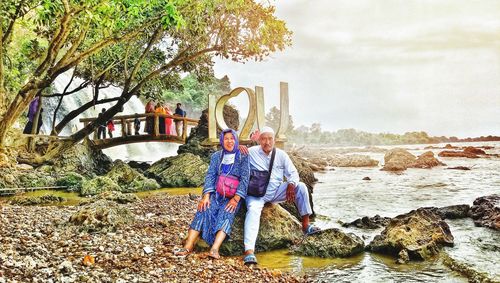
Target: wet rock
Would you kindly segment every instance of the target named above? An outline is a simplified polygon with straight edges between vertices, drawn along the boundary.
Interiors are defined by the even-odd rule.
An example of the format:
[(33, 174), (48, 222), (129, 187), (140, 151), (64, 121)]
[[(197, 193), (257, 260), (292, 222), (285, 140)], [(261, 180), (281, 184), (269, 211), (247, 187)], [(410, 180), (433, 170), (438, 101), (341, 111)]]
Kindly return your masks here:
[(51, 194), (45, 194), (47, 195), (39, 196), (16, 196), (12, 198), (9, 202), (10, 204), (15, 205), (20, 205), (24, 206), (35, 205), (48, 204), (61, 202), (65, 201), (65, 198)]
[(80, 190), (80, 195), (85, 196), (90, 196), (99, 194), (105, 191), (120, 191), (120, 186), (108, 177), (103, 176), (99, 176), (90, 180), (86, 180), (83, 182), (81, 192)]
[(496, 283), (500, 281), (489, 277), (487, 273), (478, 271), (474, 269), (471, 265), (457, 260), (446, 254), (442, 255), (444, 265), (453, 270), (467, 277), (468, 282), (479, 283)]
[(384, 157), (385, 164), (382, 170), (389, 171), (402, 171), (408, 168), (431, 168), (437, 166), (445, 165), (445, 164), (436, 159), (431, 151), (426, 152), (422, 154), (417, 158), (406, 150), (400, 148), (396, 148), (386, 153)]
[(160, 185), (153, 179), (146, 178), (143, 174), (139, 173), (136, 169), (131, 168), (128, 164), (120, 160), (116, 160), (113, 164), (112, 168), (105, 176), (113, 181), (120, 187), (120, 191), (125, 193), (142, 191), (151, 190), (160, 188)]
[(443, 219), (455, 219), (464, 218), (468, 217), (470, 206), (465, 204), (461, 205), (455, 205), (438, 208), (436, 211)]
[[(256, 251), (260, 252), (273, 250), (287, 248), (302, 238), (301, 224), (287, 211), (278, 205), (266, 204), (262, 211), (259, 232), (256, 244)], [(229, 241), (224, 242), (220, 249), (221, 254), (226, 255), (240, 255), (244, 252), (243, 239), (243, 229), (246, 211), (245, 209), (241, 209), (238, 213), (235, 219)]]
[(445, 164), (441, 162), (437, 159), (434, 157), (434, 153), (430, 151), (428, 151), (418, 156), (418, 157), (414, 164), (413, 164), (409, 167), (414, 168), (431, 168), (433, 167), (445, 165)]
[(438, 214), (426, 209), (417, 209), (406, 214), (400, 215), (392, 219), (380, 235), (375, 236), (372, 242), (367, 246), (367, 250), (374, 252), (388, 254), (397, 255), (401, 250), (406, 249), (410, 258), (414, 260), (425, 260), (438, 253), (442, 246), (453, 246), (454, 239), (447, 223), (443, 221)]
[(321, 158), (310, 158), (312, 159), (307, 159), (309, 167), (313, 172), (316, 172), (325, 171), (327, 166), (328, 166), (328, 162), (325, 159)]
[(364, 177), (362, 180), (370, 181), (372, 179), (369, 177)]
[(437, 155), (440, 157), (456, 157), (473, 158), (479, 158), (479, 156), (477, 154), (464, 152), (462, 151), (454, 151), (444, 150), (446, 151), (442, 151)]
[(133, 222), (134, 216), (128, 208), (121, 206), (115, 202), (102, 199), (89, 204), (82, 206), (78, 211), (71, 215), (69, 222), (81, 226), (79, 230), (86, 231), (114, 231), (121, 226)]
[(82, 189), (83, 183), (86, 179), (81, 175), (75, 172), (69, 172), (62, 177), (58, 179), (57, 178), (56, 185), (59, 186), (66, 186), (66, 191), (78, 192)]
[(481, 226), (491, 228), (496, 230), (500, 230), (500, 194), (494, 194), (492, 195), (480, 197), (473, 201), (473, 205), (470, 210), (470, 215), (474, 222), (476, 226)]
[(370, 158), (370, 157), (366, 155), (354, 154), (349, 154), (347, 155), (333, 155), (328, 157), (328, 163), (330, 166), (339, 167), (373, 167), (378, 166), (378, 161)]
[(384, 227), (390, 222), (391, 218), (387, 217), (382, 217), (379, 215), (375, 215), (374, 217), (370, 217), (366, 216), (361, 218), (359, 218), (349, 223), (343, 223), (342, 226), (344, 227), (348, 227), (353, 226), (358, 228), (367, 229), (375, 229), (379, 228)]
[(457, 170), (463, 170), (467, 171), (472, 169), (471, 168), (464, 166), (457, 166), (455, 167), (449, 167), (446, 169)]
[(387, 171), (403, 171), (410, 167), (416, 161), (416, 157), (412, 154), (407, 151), (406, 149), (396, 148), (391, 150), (385, 154), (384, 159), (385, 164), (382, 170)]
[(468, 153), (479, 155), (486, 155), (486, 152), (483, 150), (479, 148), (471, 147), (473, 146), (468, 146), (463, 149), (463, 152)]
[(410, 258), (407, 250), (405, 248), (398, 253), (398, 259), (397, 257), (396, 263), (401, 264), (405, 264), (409, 262), (410, 260)]
[(338, 229), (334, 228), (330, 229), (327, 229), (312, 235), (308, 236), (300, 243), (292, 248), (292, 252), (298, 255), (319, 257), (326, 258), (348, 257), (362, 252), (364, 248), (364, 241), (359, 237), (351, 233), (345, 233)]
[(190, 153), (185, 153), (176, 156), (164, 158), (154, 163), (146, 172), (147, 176), (154, 178), (160, 183), (162, 187), (200, 187), (204, 182), (205, 175), (209, 165), (198, 156)]

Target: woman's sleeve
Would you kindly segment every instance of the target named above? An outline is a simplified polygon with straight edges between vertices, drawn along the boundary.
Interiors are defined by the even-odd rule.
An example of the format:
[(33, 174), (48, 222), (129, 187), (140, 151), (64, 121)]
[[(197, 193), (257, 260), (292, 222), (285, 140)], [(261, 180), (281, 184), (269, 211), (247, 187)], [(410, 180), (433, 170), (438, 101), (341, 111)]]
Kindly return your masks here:
[(240, 168), (240, 181), (237, 190), (236, 194), (240, 196), (241, 198), (245, 198), (247, 194), (247, 189), (249, 181), (250, 173), (250, 167), (249, 162), (248, 155), (241, 155)]
[(205, 179), (204, 188), (202, 194), (208, 193), (215, 192), (215, 187), (217, 179), (218, 166), (219, 160), (218, 155), (219, 157), (220, 152), (216, 152), (212, 154), (210, 163)]

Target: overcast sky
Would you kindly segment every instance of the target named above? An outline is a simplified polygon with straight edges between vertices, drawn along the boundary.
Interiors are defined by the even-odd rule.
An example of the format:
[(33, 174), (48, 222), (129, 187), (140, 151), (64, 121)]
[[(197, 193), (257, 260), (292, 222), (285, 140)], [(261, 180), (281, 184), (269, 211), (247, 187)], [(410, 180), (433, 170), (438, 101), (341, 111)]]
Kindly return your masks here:
[[(460, 136), (500, 135), (500, 1), (444, 0), (366, 0), (362, 1), (312, 0), (275, 0), (278, 16), (286, 21), (289, 29), (293, 31), (293, 46), (283, 52), (274, 54), (264, 62), (251, 62), (243, 64), (217, 60), (215, 67), (217, 76), (229, 75), (233, 87), (241, 86), (252, 87), (256, 85), (264, 87), (267, 108), (279, 103), (279, 81), (289, 82), (290, 110), (296, 126), (320, 122), (323, 129), (332, 130), (351, 128), (372, 132), (403, 133), (409, 131), (425, 131), (432, 135)], [(234, 101), (240, 104), (243, 99)]]

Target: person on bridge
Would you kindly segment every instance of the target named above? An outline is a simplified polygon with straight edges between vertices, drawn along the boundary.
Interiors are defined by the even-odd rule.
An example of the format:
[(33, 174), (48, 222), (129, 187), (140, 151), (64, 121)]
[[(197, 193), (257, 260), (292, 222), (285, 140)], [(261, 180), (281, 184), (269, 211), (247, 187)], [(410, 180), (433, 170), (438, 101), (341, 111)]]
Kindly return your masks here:
[[(134, 121), (134, 125), (135, 135), (139, 135), (140, 133), (139, 134), (140, 129), (140, 125), (141, 123), (139, 118), (137, 117), (135, 117)], [(136, 115), (138, 114), (136, 113), (135, 113)]]
[(225, 129), (220, 136), (220, 142), (222, 149), (212, 154), (208, 171), (205, 180), (202, 199), (199, 202), (197, 211), (189, 229), (187, 239), (183, 248), (178, 248), (174, 249), (174, 254), (178, 256), (185, 256), (192, 252), (196, 242), (201, 234), (202, 239), (212, 246), (208, 256), (216, 259), (220, 258), (219, 252), (219, 248), (226, 237), (230, 235), (233, 222), (236, 214), (240, 208), (246, 194), (250, 171), (248, 155), (240, 154), (238, 146), (238, 140), (236, 132), (231, 129)]
[[(113, 134), (112, 133), (115, 129), (113, 120), (111, 119), (107, 122), (107, 126), (109, 137), (112, 138), (113, 138)], [(126, 125), (122, 125), (123, 128)]]
[[(172, 135), (173, 130), (172, 128), (173, 120), (174, 119), (166, 117), (168, 118), (165, 118), (165, 124), (166, 134), (168, 135)], [(172, 115), (173, 114), (171, 110), (170, 109), (167, 104), (164, 104), (165, 113), (168, 115)]]
[[(159, 122), (159, 134), (165, 134), (165, 117), (161, 116), (160, 116), (158, 120)], [(160, 114), (166, 114), (166, 112), (161, 103), (159, 101), (156, 106), (155, 113)]]
[[(102, 134), (102, 139), (106, 139), (106, 124), (103, 122), (101, 122), (98, 127), (97, 138), (100, 139)], [(103, 107), (101, 113), (98, 114), (98, 119), (102, 117), (103, 113), (106, 112), (106, 109), (104, 108)]]
[[(148, 116), (147, 118), (146, 116), (145, 128), (145, 132), (146, 132), (151, 135), (153, 133), (154, 121), (154, 117), (152, 116)], [(154, 113), (155, 111), (154, 102), (151, 100), (146, 104), (145, 109), (145, 113)]]
[[(186, 111), (184, 111), (181, 107), (181, 103), (177, 103), (175, 111), (174, 116), (186, 117)], [(176, 132), (177, 136), (181, 136), (181, 124), (184, 122), (181, 120), (177, 120), (176, 118), (175, 122)]]

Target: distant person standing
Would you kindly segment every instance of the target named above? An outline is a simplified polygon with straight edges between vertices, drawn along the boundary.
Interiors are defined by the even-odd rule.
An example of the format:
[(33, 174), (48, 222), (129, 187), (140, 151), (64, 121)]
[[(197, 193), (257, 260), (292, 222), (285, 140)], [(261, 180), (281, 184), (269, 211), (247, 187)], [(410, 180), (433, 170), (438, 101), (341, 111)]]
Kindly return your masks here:
[[(153, 133), (154, 121), (154, 117), (152, 116), (148, 116), (146, 117), (145, 128), (145, 132), (151, 135)], [(151, 100), (146, 104), (145, 109), (145, 113), (154, 113), (155, 111), (154, 102)]]
[[(107, 126), (109, 137), (112, 138), (113, 138), (112, 132), (115, 130), (114, 123), (112, 119), (111, 119), (107, 122)], [(122, 125), (122, 127), (124, 126), (126, 125)]]
[[(100, 122), (99, 126), (98, 127), (97, 139), (101, 139), (101, 135), (102, 135), (102, 139), (106, 139), (106, 124), (104, 122)], [(103, 107), (101, 113), (98, 114), (98, 118), (99, 120), (102, 116), (105, 111), (106, 113), (106, 109), (104, 108)]]
[[(173, 129), (172, 130), (173, 119), (168, 117), (165, 118), (165, 122), (166, 134), (168, 135), (172, 135)], [(172, 115), (173, 114), (171, 110), (170, 109), (167, 104), (164, 104), (165, 113), (168, 115)]]
[[(175, 112), (174, 114), (175, 116), (186, 117), (186, 111), (184, 111), (181, 107), (181, 103), (177, 103), (176, 106)], [(180, 132), (182, 120), (177, 120), (176, 118), (175, 122), (176, 132), (177, 136), (181, 136), (181, 132)]]
[[(39, 101), (39, 97), (37, 97), (31, 101), (29, 107), (27, 117), (28, 117), (28, 121), (23, 131), (24, 134), (31, 134), (32, 132), (33, 125), (37, 110), (38, 110)], [(41, 114), (38, 121), (38, 127), (37, 132), (38, 134), (38, 130), (41, 126), (42, 119), (41, 118)]]
[[(139, 135), (140, 127), (140, 123), (141, 123), (139, 118), (137, 117), (135, 117), (134, 121), (134, 125), (135, 135)], [(137, 113), (136, 114), (137, 116)]]
[(164, 108), (163, 107), (159, 101), (156, 106), (155, 113), (160, 114), (158, 121), (159, 121), (159, 134), (165, 134), (165, 117), (160, 115), (162, 114), (166, 114), (166, 112)]

